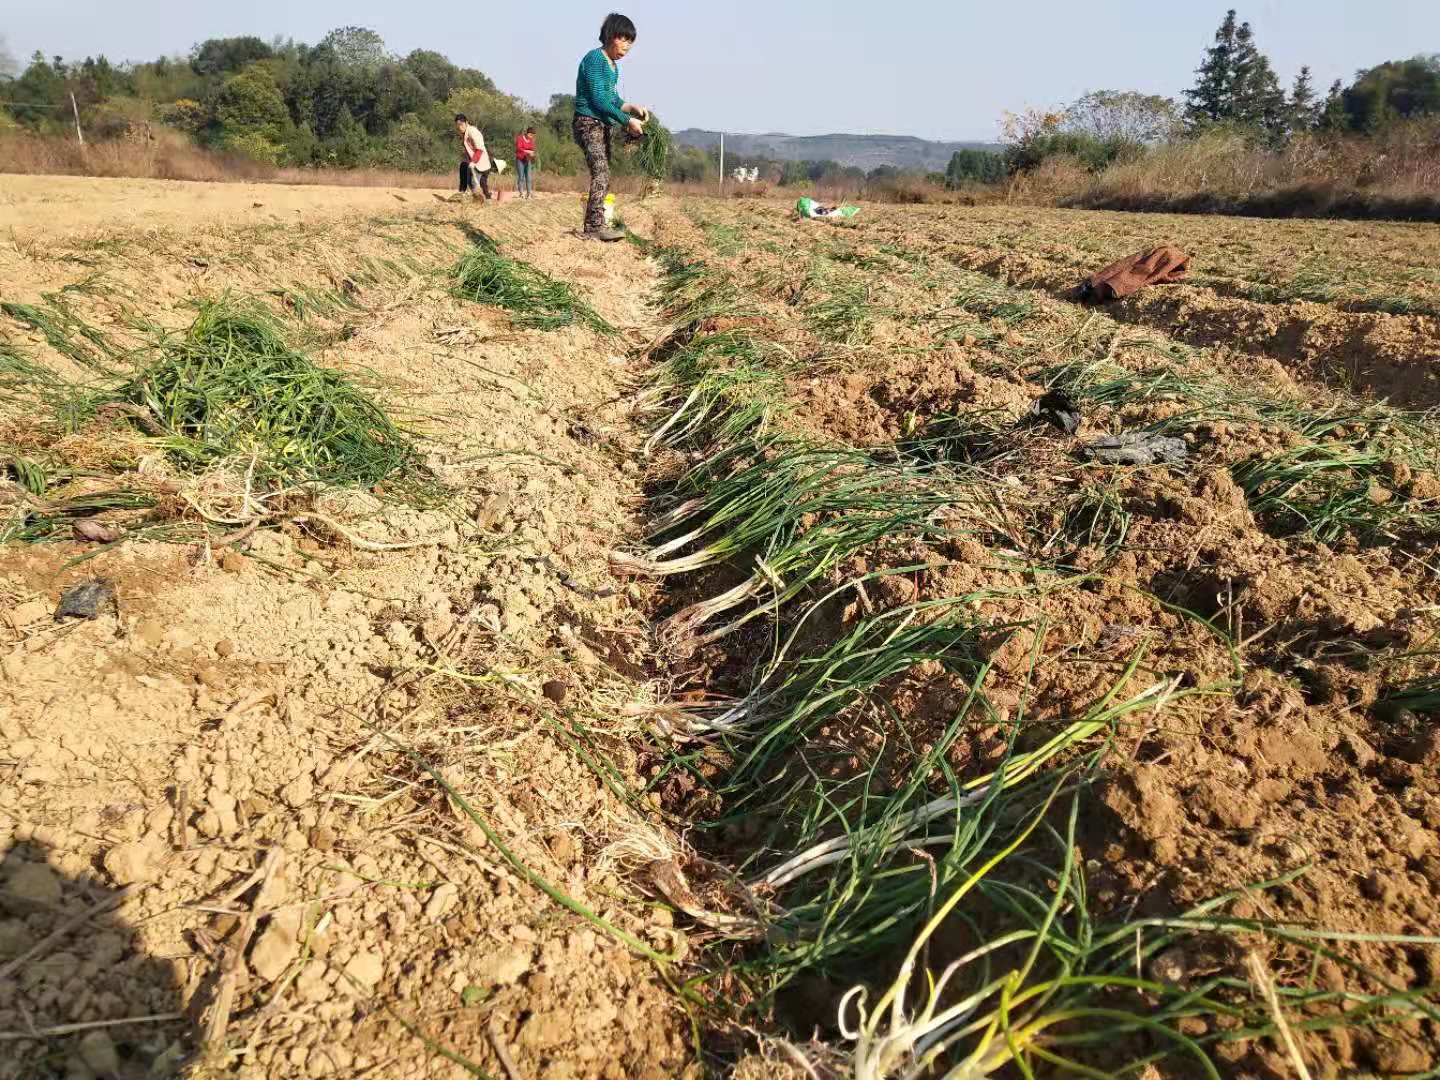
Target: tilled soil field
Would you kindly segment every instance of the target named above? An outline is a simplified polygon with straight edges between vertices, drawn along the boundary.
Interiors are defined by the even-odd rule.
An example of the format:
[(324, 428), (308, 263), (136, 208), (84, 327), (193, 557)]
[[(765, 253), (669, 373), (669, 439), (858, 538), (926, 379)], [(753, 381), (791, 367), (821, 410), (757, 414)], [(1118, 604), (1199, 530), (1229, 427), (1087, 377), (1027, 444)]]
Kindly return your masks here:
[[(0, 461), (5, 461), (0, 760), (0, 1076), (549, 1076), (1416, 1075), (1440, 1066), (1440, 693), (1435, 586), (1440, 519), (1431, 235), (1423, 228), (1022, 211), (874, 208), (846, 227), (794, 220), (777, 204), (649, 200), (621, 208), (635, 242), (608, 247), (576, 241), (570, 197), (476, 210), (407, 193), (343, 192), (276, 210), (263, 186), (156, 206), (155, 186), (75, 181), (124, 223), (71, 226), (13, 190), (14, 248), (0, 256)], [(1068, 298), (1083, 272), (1161, 240), (1194, 254), (1196, 276), (1099, 309)], [(100, 578), (94, 618), (55, 618), (62, 594)]]
[[(639, 660), (649, 630), (640, 591), (610, 582), (605, 553), (631, 534), (641, 495), (637, 431), (627, 415), (631, 347), (652, 337), (647, 260), (626, 247), (608, 253), (574, 240), (570, 199), (477, 209), (439, 205), (426, 192), (308, 191), (304, 212), (271, 213), (276, 188), (174, 184), (176, 199), (116, 228), (76, 228), (32, 205), (0, 260), (4, 358), (4, 547), (0, 551), (0, 1077), (197, 1075), (385, 1077), (471, 1075), (450, 1053), (492, 1075), (619, 1076), (683, 1076), (693, 1055), (683, 1013), (649, 961), (556, 904), (543, 890), (555, 888), (649, 949), (684, 950), (669, 914), (639, 902), (598, 855), (640, 822), (585, 763), (585, 741), (609, 740), (606, 757), (623, 770), (631, 759), (614, 704), (654, 696)], [(72, 421), (50, 407), (146, 365), (197, 324), (197, 304), (258, 303), (296, 349), (374, 389), (421, 449), (416, 486), (267, 484), (239, 444), (198, 466), (124, 414), (80, 408)], [(503, 308), (454, 297), (451, 269), (482, 228), (534, 265), (574, 282), (615, 330), (523, 328)], [(93, 577), (108, 580), (115, 594), (93, 620), (55, 620), (58, 596)], [(133, 199), (151, 200), (155, 184), (72, 180), (124, 218)]]
[(1111, 313), (1117, 320), (1159, 328), (1175, 340), (1222, 351), (1232, 349), (1275, 358), (1315, 380), (1422, 408), (1440, 401), (1440, 271), (1434, 267), (1433, 239), (1417, 226), (1326, 221), (1242, 223), (1230, 219), (1109, 213), (1059, 214), (1054, 212), (991, 209), (933, 214), (909, 223), (899, 214), (892, 226), (902, 233), (925, 235), (927, 246), (961, 267), (980, 271), (1012, 285), (1063, 295), (1088, 273), (1137, 250), (1163, 242), (1176, 244), (1193, 256), (1191, 279), (1176, 288), (1138, 295)]
[[(735, 699), (683, 709), (689, 772), (666, 788), (667, 806), (710, 826), (691, 834), (702, 853), (742, 874), (770, 919), (767, 944), (740, 951), (721, 977), (804, 1031), (818, 1024), (862, 1076), (899, 1075), (917, 1061), (987, 1073), (1016, 1067), (1187, 1075), (1412, 1074), (1437, 1066), (1440, 870), (1434, 580), (1440, 510), (1433, 360), (1440, 345), (1434, 316), (1364, 311), (1308, 300), (1238, 298), (1211, 287), (1238, 223), (1150, 218), (1009, 211), (880, 210), (849, 228), (795, 220), (778, 206), (692, 203), (657, 223), (668, 316), (684, 328), (656, 350), (673, 415), (653, 444), (679, 457), (650, 551), (620, 565), (674, 585), (660, 637), (689, 660), (693, 691)], [(1153, 288), (1107, 308), (1082, 307), (1069, 296), (1085, 272), (1162, 240), (1196, 252), (1197, 283)], [(1259, 263), (1277, 267), (1308, 234), (1343, 276), (1334, 226), (1250, 224), (1245, 231)], [(1423, 230), (1380, 229), (1387, 253), (1423, 249)], [(1156, 460), (1106, 461), (1104, 439), (1118, 437)], [(866, 985), (872, 1003), (908, 956), (882, 1012), (844, 990)], [(1302, 325), (1279, 343), (1252, 328), (1258, 319)], [(1360, 393), (1386, 387), (1413, 409)], [(913, 971), (950, 979), (935, 995)]]

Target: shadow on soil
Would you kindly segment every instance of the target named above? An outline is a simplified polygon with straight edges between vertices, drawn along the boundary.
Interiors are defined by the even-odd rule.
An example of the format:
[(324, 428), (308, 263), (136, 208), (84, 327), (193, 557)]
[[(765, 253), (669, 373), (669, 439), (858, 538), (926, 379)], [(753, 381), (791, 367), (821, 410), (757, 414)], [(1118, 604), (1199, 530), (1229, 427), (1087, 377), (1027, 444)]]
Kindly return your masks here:
[(134, 1080), (176, 1076), (197, 1041), (194, 1026), (184, 1014), (182, 987), (176, 982), (174, 966), (139, 952), (136, 930), (115, 913), (124, 894), (87, 876), (79, 879), (57, 871), (46, 846), (26, 841), (13, 843), (0, 854), (0, 1080)]

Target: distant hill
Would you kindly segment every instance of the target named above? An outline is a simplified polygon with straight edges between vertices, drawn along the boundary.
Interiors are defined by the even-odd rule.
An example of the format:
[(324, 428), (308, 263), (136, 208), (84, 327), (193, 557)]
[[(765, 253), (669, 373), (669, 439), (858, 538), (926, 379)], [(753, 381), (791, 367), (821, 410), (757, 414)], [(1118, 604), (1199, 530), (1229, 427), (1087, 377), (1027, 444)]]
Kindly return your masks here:
[[(967, 148), (1000, 151), (1000, 144), (980, 142), (937, 142), (909, 136), (840, 134), (813, 136), (794, 136), (783, 134), (748, 135), (727, 133), (725, 137), (727, 156), (739, 160), (750, 157), (784, 160), (834, 161), (847, 166), (856, 166), (867, 171), (885, 164), (900, 168), (944, 172), (955, 151)], [(706, 150), (719, 145), (720, 133), (699, 129), (684, 129), (673, 136), (681, 144)]]

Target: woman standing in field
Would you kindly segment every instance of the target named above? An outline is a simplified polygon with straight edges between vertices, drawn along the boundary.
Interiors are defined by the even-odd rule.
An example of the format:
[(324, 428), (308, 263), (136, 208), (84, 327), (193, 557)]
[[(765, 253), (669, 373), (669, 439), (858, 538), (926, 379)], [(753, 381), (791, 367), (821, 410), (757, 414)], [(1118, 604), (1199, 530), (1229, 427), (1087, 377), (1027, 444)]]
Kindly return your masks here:
[(492, 168), (492, 163), (485, 145), (484, 137), (480, 130), (469, 122), (465, 114), (455, 114), (456, 131), (462, 139), (463, 155), (460, 167), (460, 192), (462, 196), (469, 190), (476, 201), (488, 201), (490, 197), (488, 175)]
[(536, 128), (531, 126), (516, 137), (516, 177), (517, 191), (521, 198), (533, 198), (534, 190), (533, 174), (536, 160)]
[(611, 147), (611, 125), (619, 125), (635, 137), (643, 135), (645, 122), (649, 117), (649, 109), (625, 103), (616, 90), (619, 77), (618, 63), (632, 48), (637, 35), (634, 23), (627, 16), (612, 13), (605, 19), (600, 32), (601, 48), (593, 50), (582, 59), (578, 72), (573, 135), (585, 155), (591, 178), (583, 235), (587, 239), (613, 241), (623, 239), (623, 233), (604, 225), (604, 205), (609, 186), (609, 162)]

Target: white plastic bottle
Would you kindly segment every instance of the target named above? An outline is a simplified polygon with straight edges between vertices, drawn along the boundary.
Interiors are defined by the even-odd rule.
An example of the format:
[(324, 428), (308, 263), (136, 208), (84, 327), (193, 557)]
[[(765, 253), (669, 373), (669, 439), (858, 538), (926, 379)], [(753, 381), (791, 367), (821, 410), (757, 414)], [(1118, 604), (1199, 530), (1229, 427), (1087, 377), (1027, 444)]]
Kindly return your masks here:
[(604, 224), (608, 228), (613, 226), (615, 211), (615, 196), (612, 194), (605, 197), (603, 210), (604, 216)]

